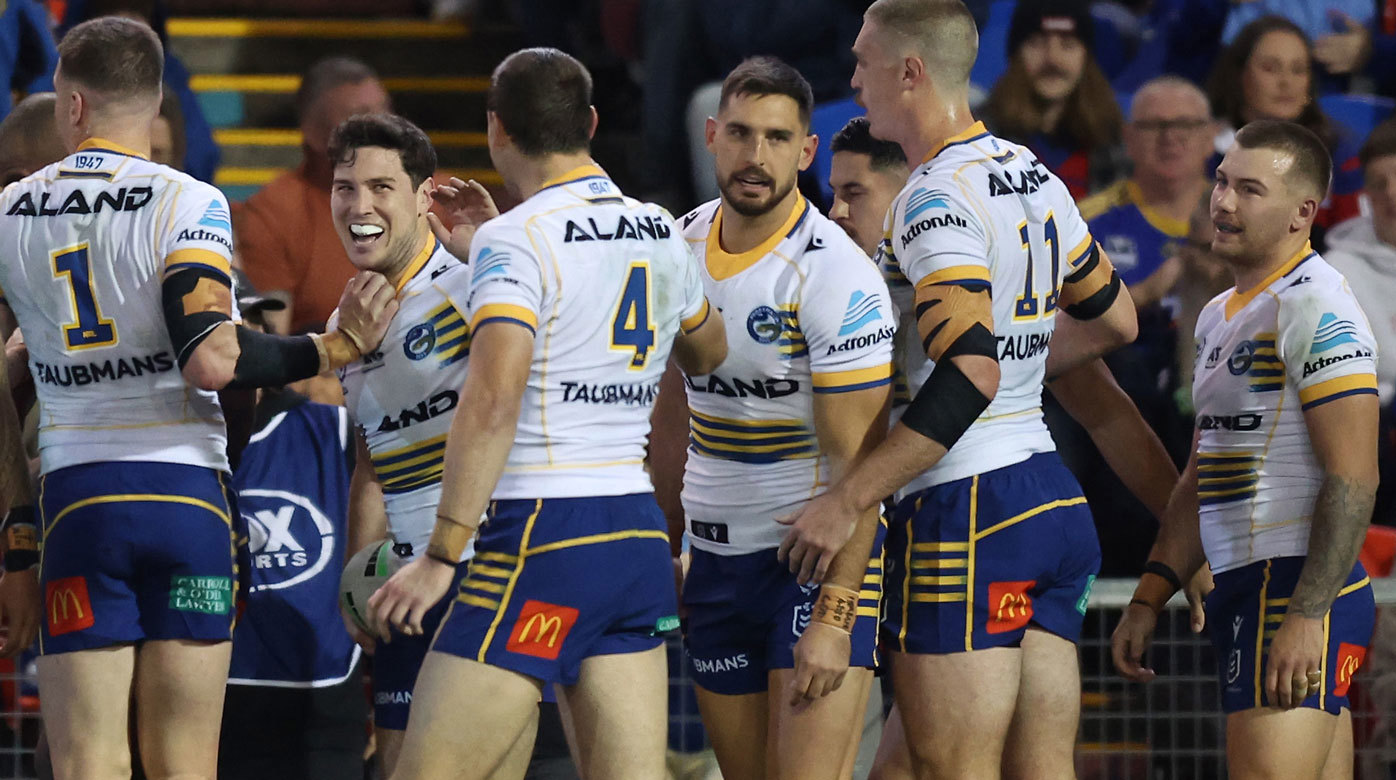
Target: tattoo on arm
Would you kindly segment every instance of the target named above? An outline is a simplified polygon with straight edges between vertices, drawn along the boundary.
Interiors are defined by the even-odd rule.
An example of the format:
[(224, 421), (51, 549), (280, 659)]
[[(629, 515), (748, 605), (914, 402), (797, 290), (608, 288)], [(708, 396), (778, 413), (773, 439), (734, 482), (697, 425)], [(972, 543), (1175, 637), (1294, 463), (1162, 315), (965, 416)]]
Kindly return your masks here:
[(1308, 554), (1289, 605), (1289, 613), (1317, 619), (1327, 612), (1352, 569), (1364, 539), (1373, 509), (1375, 494), (1371, 486), (1359, 481), (1330, 474), (1325, 477), (1317, 499), (1310, 535)]

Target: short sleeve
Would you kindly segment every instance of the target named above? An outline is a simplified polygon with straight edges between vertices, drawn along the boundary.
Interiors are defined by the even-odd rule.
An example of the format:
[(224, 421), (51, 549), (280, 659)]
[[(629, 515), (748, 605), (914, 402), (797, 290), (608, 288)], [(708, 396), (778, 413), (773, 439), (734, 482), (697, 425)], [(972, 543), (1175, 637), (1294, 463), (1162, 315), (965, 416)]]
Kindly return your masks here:
[(539, 261), (530, 248), (522, 228), (500, 224), (498, 219), (481, 227), (473, 238), (471, 246), (471, 273), (469, 303), (471, 332), (475, 332), (484, 324), (500, 321), (515, 323), (536, 333), (542, 306), (542, 273)]
[(1345, 285), (1322, 294), (1316, 289), (1309, 294), (1283, 298), (1280, 307), (1278, 345), (1288, 379), (1298, 390), (1301, 408), (1305, 411), (1328, 402), (1358, 394), (1377, 394), (1375, 341), (1365, 315)]
[(1066, 195), (1064, 188), (1062, 200), (1053, 211), (1061, 249), (1065, 254), (1066, 263), (1062, 273), (1067, 276), (1080, 269), (1082, 264), (1088, 257), (1095, 241), (1087, 223), (1074, 202)]
[(683, 264), (682, 282), (683, 286), (683, 305), (680, 315), (680, 327), (683, 334), (691, 333), (703, 325), (711, 315), (712, 308), (706, 297), (702, 277), (699, 258), (689, 248), (684, 240), (675, 233), (680, 253), (679, 261)]
[[(802, 289), (798, 313), (799, 325), (808, 346), (813, 388), (815, 393), (840, 393), (891, 384), (894, 338), (896, 330), (896, 317), (887, 288), (876, 266), (854, 245), (847, 243), (845, 256), (826, 257), (821, 264), (811, 269)], [(845, 242), (838, 242), (825, 251), (842, 252)]]
[(898, 201), (891, 215), (893, 221), (891, 235), (894, 252), (903, 275), (916, 287), (938, 284), (990, 283), (988, 234), (985, 226), (969, 204), (943, 189), (920, 186)]
[(233, 247), (231, 218), (226, 199), (215, 189), (199, 184), (191, 184), (176, 196), (170, 228), (164, 239), (164, 272), (165, 276), (190, 268), (212, 269), (231, 282), (230, 266)]

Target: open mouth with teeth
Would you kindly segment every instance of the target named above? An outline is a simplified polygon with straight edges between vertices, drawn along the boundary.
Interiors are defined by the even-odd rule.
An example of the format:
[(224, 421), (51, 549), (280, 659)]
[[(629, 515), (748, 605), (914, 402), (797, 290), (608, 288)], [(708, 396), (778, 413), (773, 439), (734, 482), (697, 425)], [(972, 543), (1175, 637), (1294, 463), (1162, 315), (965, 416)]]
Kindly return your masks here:
[(1222, 233), (1232, 235), (1240, 234), (1242, 232), (1242, 228), (1238, 225), (1234, 225), (1229, 223), (1215, 222), (1215, 227), (1218, 233)]
[(771, 183), (769, 179), (761, 176), (747, 174), (745, 175), (737, 175), (732, 178), (737, 184), (748, 190), (762, 190), (770, 187)]
[(361, 247), (366, 247), (375, 243), (384, 234), (384, 229), (380, 226), (368, 224), (356, 223), (349, 226), (349, 230), (352, 236), (355, 245)]

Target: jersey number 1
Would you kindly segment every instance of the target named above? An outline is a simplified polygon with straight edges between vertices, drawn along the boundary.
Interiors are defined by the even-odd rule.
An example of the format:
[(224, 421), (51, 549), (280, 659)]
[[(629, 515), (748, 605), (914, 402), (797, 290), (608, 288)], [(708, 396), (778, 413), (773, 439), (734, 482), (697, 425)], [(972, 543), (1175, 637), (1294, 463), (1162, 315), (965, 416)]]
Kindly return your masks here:
[(1043, 236), (1050, 258), (1051, 274), (1045, 299), (1040, 298), (1034, 286), (1034, 266), (1040, 255), (1035, 254), (1031, 245), (1027, 221), (1020, 223), (1019, 230), (1022, 246), (1029, 256), (1026, 267), (1023, 293), (1015, 299), (1014, 320), (1019, 321), (1044, 318), (1056, 309), (1059, 293), (1060, 254), (1058, 232), (1054, 215), (1049, 212), (1043, 226)]
[(113, 321), (103, 317), (96, 301), (90, 273), (89, 245), (83, 244), (52, 254), (55, 279), (65, 277), (76, 321), (62, 326), (65, 342), (69, 350), (78, 350), (115, 344), (117, 337)]
[(655, 333), (649, 317), (650, 289), (649, 267), (647, 260), (631, 263), (612, 325), (611, 350), (632, 351), (629, 367), (633, 370), (642, 370), (647, 365), (649, 354), (655, 343)]

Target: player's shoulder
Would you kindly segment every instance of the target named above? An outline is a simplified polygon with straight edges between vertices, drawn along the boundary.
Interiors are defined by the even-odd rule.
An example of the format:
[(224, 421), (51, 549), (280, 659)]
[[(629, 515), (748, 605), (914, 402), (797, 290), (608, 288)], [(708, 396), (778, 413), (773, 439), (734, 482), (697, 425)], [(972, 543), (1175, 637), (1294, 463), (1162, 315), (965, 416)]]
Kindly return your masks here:
[(698, 206), (690, 211), (677, 221), (683, 237), (691, 242), (701, 241), (706, 239), (722, 200), (718, 198)]
[(1354, 298), (1344, 276), (1316, 252), (1312, 252), (1291, 270), (1276, 280), (1272, 288), (1282, 306), (1302, 305), (1307, 302), (1345, 302)]
[(829, 272), (838, 275), (851, 274), (865, 270), (876, 273), (876, 263), (848, 235), (839, 225), (820, 212), (810, 204), (810, 211), (804, 222), (790, 237), (798, 246), (792, 247), (797, 263), (811, 273)]

